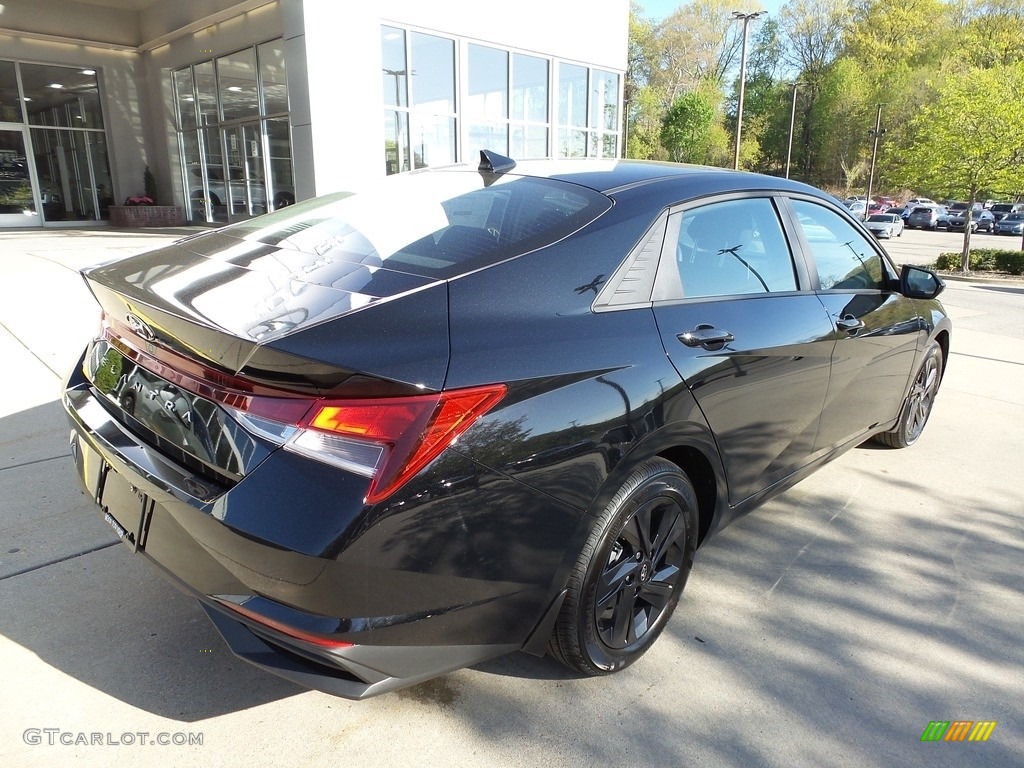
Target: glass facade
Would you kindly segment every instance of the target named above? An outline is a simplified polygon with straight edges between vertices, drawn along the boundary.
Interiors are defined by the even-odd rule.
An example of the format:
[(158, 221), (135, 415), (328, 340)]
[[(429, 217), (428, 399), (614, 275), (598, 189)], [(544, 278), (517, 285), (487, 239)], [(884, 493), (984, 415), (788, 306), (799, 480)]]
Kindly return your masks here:
[(229, 223), (274, 210), (295, 203), (288, 111), (287, 79), (282, 39), (275, 39), (172, 72), (182, 176), (191, 221)]
[(487, 148), (518, 159), (548, 157), (617, 157), (619, 148), (620, 74), (492, 46), (388, 26), (381, 26), (383, 123), (386, 174), (460, 161), (472, 163), (480, 149)]
[(4, 61), (0, 61), (0, 123), (5, 123), (0, 152), (0, 214), (19, 212), (33, 218), (16, 220), (22, 225), (60, 221), (85, 221), (106, 218), (113, 198), (97, 73), (94, 69)]

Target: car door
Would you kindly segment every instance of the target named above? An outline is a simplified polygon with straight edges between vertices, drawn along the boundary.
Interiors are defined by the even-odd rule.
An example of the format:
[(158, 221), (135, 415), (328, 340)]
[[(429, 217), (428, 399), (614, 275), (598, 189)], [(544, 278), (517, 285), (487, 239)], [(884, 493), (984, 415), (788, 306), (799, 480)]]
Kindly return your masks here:
[(852, 222), (837, 211), (815, 200), (791, 199), (792, 222), (817, 286), (817, 296), (826, 308), (835, 334), (830, 382), (815, 451), (828, 450), (863, 435), (870, 427), (896, 419), (926, 331), (914, 301), (899, 294), (895, 271), (873, 241)]
[(804, 466), (813, 449), (821, 410), (826, 395), (833, 344), (833, 327), (819, 299), (808, 288), (806, 271), (795, 263), (778, 216), (777, 204), (770, 196), (721, 200), (679, 208), (670, 213), (655, 286), (653, 309), (666, 354), (697, 400), (715, 436), (727, 474), (730, 502), (736, 504)]

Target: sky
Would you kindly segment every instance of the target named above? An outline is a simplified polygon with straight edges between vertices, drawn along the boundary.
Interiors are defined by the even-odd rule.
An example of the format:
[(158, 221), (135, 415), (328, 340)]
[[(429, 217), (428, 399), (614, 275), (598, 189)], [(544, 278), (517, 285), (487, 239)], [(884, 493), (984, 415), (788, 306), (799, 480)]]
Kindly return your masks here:
[[(659, 20), (671, 14), (679, 5), (684, 3), (680, 0), (639, 0), (640, 5), (644, 8), (645, 16)], [(744, 12), (757, 10), (761, 8), (768, 10), (769, 14), (776, 13), (784, 0), (738, 0), (735, 4), (735, 10)]]

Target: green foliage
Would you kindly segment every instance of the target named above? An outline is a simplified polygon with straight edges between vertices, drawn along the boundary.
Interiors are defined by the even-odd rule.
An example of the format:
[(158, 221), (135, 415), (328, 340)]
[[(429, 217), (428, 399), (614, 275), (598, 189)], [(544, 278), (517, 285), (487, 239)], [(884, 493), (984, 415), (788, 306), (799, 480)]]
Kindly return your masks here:
[[(969, 267), (971, 271), (993, 271), (1016, 275), (1024, 275), (1024, 250), (1016, 250), (983, 248), (985, 249), (971, 249)], [(947, 252), (939, 255), (935, 265), (938, 270), (959, 271), (962, 267), (962, 254), (958, 252)]]
[(627, 137), (627, 157), (637, 159), (668, 159), (668, 153), (662, 148), (660, 137), (663, 112), (658, 95), (652, 87), (644, 86), (635, 90), (632, 100), (626, 105)]
[(1024, 274), (1024, 251), (1019, 250), (1015, 251), (1008, 251), (1004, 250), (995, 252), (994, 256), (995, 270), (1015, 275), (1020, 275)]
[(32, 206), (33, 202), (33, 197), (31, 188), (28, 182), (17, 186), (9, 186), (0, 191), (0, 205), (18, 208), (23, 208)]
[[(970, 270), (990, 271), (996, 268), (994, 254), (1005, 252), (992, 249), (973, 249), (970, 253)], [(962, 253), (958, 252), (944, 252), (939, 255), (936, 262), (936, 270), (957, 271), (961, 270)]]
[(715, 116), (715, 108), (706, 94), (698, 92), (690, 92), (676, 99), (663, 120), (661, 132), (661, 143), (668, 151), (671, 159), (676, 162), (685, 162), (703, 164), (707, 163), (711, 144), (711, 133)]
[[(933, 197), (969, 198), (971, 190), (1007, 199), (1024, 191), (1024, 151), (1020, 65), (1024, 58), (1024, 0), (786, 0), (779, 11), (750, 24), (741, 164), (763, 172), (783, 175), (789, 134), (792, 81), (800, 82), (794, 129), (792, 176), (820, 186), (864, 188), (870, 161), (875, 110), (882, 103), (884, 136), (880, 139), (873, 191), (896, 195), (902, 188)], [(643, 8), (636, 2), (631, 5), (629, 59), (624, 88), (628, 157), (679, 159), (731, 166), (742, 24), (730, 18), (736, 7), (725, 0), (687, 0), (660, 23), (643, 18)], [(678, 101), (697, 92), (714, 108), (709, 121), (703, 108), (680, 115)], [(758, 10), (758, 2), (741, 10)]]
[(966, 6), (956, 40), (958, 57), (967, 67), (989, 68), (1012, 65), (1024, 61), (1024, 0), (978, 0)]
[(947, 78), (936, 91), (932, 101), (921, 106), (908, 126), (897, 174), (899, 181), (909, 186), (945, 196), (974, 201), (979, 191), (989, 189), (1016, 190), (1024, 187), (1024, 63), (1013, 66), (971, 70), (965, 74)]

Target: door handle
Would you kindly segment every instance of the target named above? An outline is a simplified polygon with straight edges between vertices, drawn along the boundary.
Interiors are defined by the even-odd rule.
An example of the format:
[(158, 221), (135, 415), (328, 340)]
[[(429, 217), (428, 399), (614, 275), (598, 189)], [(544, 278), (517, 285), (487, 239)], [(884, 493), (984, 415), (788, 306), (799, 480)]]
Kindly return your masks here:
[(698, 324), (694, 330), (681, 333), (677, 335), (677, 339), (688, 347), (700, 347), (712, 351), (719, 350), (726, 344), (735, 340), (734, 334), (726, 330), (716, 328), (708, 324)]
[(836, 320), (836, 325), (840, 331), (845, 331), (849, 333), (853, 333), (862, 329), (866, 326), (861, 319), (848, 314)]

